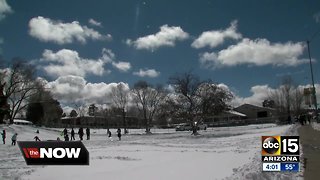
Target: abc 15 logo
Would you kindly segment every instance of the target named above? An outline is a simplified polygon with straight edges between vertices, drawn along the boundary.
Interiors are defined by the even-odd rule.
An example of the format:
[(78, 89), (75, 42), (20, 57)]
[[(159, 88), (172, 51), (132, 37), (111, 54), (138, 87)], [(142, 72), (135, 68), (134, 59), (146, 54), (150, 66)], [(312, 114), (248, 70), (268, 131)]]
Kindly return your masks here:
[(279, 155), (299, 155), (299, 136), (262, 136), (262, 155), (276, 156)]

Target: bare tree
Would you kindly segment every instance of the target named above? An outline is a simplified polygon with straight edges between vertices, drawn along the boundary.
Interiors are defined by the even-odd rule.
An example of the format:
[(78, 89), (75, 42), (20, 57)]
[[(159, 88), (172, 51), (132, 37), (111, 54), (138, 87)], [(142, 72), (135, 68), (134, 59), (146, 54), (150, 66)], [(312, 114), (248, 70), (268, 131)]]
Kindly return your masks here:
[(296, 116), (302, 113), (302, 111), (303, 107), (302, 107), (304, 95), (303, 94), (303, 90), (301, 88), (297, 87), (296, 87), (293, 94), (292, 101), (292, 108), (293, 112)]
[(26, 100), (36, 93), (39, 88), (39, 82), (36, 81), (34, 77), (34, 68), (18, 59), (14, 59), (12, 66), (5, 71), (1, 72), (0, 78), (5, 82), (4, 87), (4, 91), (3, 96), (4, 94), (5, 99), (10, 105), (10, 112), (9, 114), (10, 122), (11, 124), (18, 113), (19, 113), (27, 107), (27, 103)]
[(215, 84), (209, 80), (208, 82), (202, 83), (199, 87), (197, 95), (198, 97), (198, 105), (200, 109), (200, 113), (202, 117), (208, 116), (217, 115), (224, 111), (225, 110), (230, 109), (229, 105), (227, 104), (232, 100), (233, 96), (232, 93), (228, 90), (221, 87)]
[(127, 133), (128, 131), (127, 132), (126, 116), (126, 112), (129, 100), (129, 90), (123, 83), (119, 83), (119, 84), (111, 89), (110, 97), (113, 103), (116, 107), (117, 108), (121, 110), (122, 117), (124, 129), (124, 132)]
[(300, 114), (302, 110), (303, 94), (302, 89), (296, 86), (295, 86), (294, 82), (290, 76), (287, 76), (283, 78), (281, 83), (279, 87), (271, 92), (270, 91), (269, 100), (274, 102), (274, 106), (278, 114), (281, 121), (285, 121), (289, 119), (287, 118), (293, 114), (296, 115)]
[(3, 118), (4, 120), (5, 116), (8, 116), (10, 112), (10, 104), (8, 104), (7, 99), (9, 99), (5, 96), (3, 90), (4, 92), (4, 87), (6, 83), (5, 82), (3, 83), (2, 84), (1, 79), (3, 79), (3, 77), (0, 77), (0, 124), (4, 123), (3, 122)]
[(152, 85), (151, 85), (144, 81), (140, 81), (134, 84), (134, 88), (132, 89), (133, 101), (136, 105), (143, 117), (145, 123), (146, 131), (147, 134), (150, 133), (150, 125), (153, 118), (158, 109), (161, 102), (164, 98), (166, 95), (165, 91), (159, 85), (157, 88), (153, 88)]
[(78, 102), (74, 102), (73, 104), (75, 108), (75, 110), (76, 108), (78, 112), (78, 116), (81, 118), (85, 116), (86, 110), (86, 105), (85, 103), (81, 101), (76, 101)]
[(101, 113), (102, 111), (102, 115), (103, 117), (105, 122), (104, 123), (105, 129), (106, 127), (109, 131), (109, 120), (110, 116), (107, 108), (104, 109), (102, 106)]
[(284, 106), (286, 110), (288, 115), (290, 115), (291, 109), (291, 105), (292, 95), (294, 88), (294, 86), (292, 78), (289, 76), (287, 76), (282, 79), (282, 83), (280, 87), (280, 92), (281, 90), (282, 97), (284, 104)]
[(229, 90), (222, 88), (215, 84), (211, 80), (205, 81), (200, 81), (198, 77), (190, 72), (187, 73), (176, 75), (169, 78), (169, 84), (173, 85), (175, 89), (176, 96), (173, 96), (173, 100), (171, 100), (171, 104), (176, 104), (172, 106), (176, 108), (176, 111), (180, 117), (186, 118), (189, 123), (192, 123), (193, 129), (193, 134), (197, 136), (197, 122), (202, 120), (205, 116), (216, 115), (227, 109), (230, 106), (226, 103), (230, 102), (233, 97)]
[(198, 89), (201, 84), (201, 82), (198, 77), (190, 72), (180, 74), (173, 76), (169, 78), (169, 84), (173, 85), (174, 89), (177, 94), (178, 103), (179, 111), (180, 115), (186, 118), (190, 123), (194, 123), (195, 114), (198, 114), (198, 108), (196, 108), (196, 103), (198, 99), (197, 97), (197, 93)]

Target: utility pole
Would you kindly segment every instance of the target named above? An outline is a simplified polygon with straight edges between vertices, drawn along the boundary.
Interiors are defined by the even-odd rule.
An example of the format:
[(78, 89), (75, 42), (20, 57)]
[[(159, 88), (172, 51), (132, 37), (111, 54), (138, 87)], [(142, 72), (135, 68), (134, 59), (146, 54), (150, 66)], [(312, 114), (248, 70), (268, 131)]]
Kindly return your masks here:
[(313, 71), (312, 64), (311, 56), (310, 51), (310, 42), (311, 41), (307, 40), (308, 53), (309, 57), (310, 70), (311, 74), (312, 84), (313, 91), (312, 89), (312, 96), (315, 108), (315, 114), (318, 122), (318, 116), (317, 109), (318, 111), (317, 104), (316, 91), (314, 81)]

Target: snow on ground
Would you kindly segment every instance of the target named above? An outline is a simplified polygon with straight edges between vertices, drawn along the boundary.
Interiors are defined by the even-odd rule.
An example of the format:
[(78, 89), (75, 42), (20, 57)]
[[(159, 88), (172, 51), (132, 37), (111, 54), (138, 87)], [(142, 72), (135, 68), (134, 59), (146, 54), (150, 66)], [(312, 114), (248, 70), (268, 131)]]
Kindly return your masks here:
[(320, 123), (315, 122), (311, 122), (312, 127), (316, 130), (320, 131)]
[[(176, 132), (172, 129), (154, 129), (152, 135), (144, 135), (142, 130), (130, 130), (130, 134), (122, 136), (122, 141), (118, 141), (115, 134), (115, 130), (110, 130), (113, 134), (113, 139), (108, 139), (104, 129), (91, 129), (92, 136), (90, 141), (83, 141), (90, 154), (90, 166), (27, 166), (18, 147), (9, 145), (9, 141), (14, 132), (18, 133), (18, 140), (32, 140), (36, 133), (37, 128), (29, 126), (18, 125), (4, 126), (0, 126), (0, 130), (7, 129), (7, 145), (0, 145), (0, 158), (0, 179), (28, 179), (32, 180), (43, 179), (75, 179), (79, 180), (84, 179), (128, 179), (133, 180), (150, 179), (154, 180), (163, 179), (185, 179), (183, 180), (194, 179), (262, 179), (258, 176), (264, 176), (264, 179), (278, 179), (279, 175), (268, 173), (261, 173), (261, 135), (274, 135), (295, 134), (296, 125), (277, 126), (273, 124), (264, 124), (262, 125), (254, 125), (234, 127), (230, 127), (210, 128), (206, 131), (200, 131), (201, 136), (191, 136), (189, 132)], [(39, 136), (41, 140), (51, 140), (55, 139), (60, 135), (61, 129), (39, 128), (40, 132)], [(289, 177), (295, 179), (299, 178), (299, 174), (289, 174), (281, 177)]]
[[(233, 179), (242, 180), (246, 179), (267, 180), (271, 180), (269, 179), (276, 180), (303, 180), (303, 174), (304, 170), (303, 163), (303, 151), (301, 143), (300, 146), (300, 172), (296, 173), (286, 172), (263, 172), (258, 168), (262, 169), (261, 155), (261, 151), (255, 153), (255, 154), (252, 161), (238, 168), (234, 169), (234, 173), (230, 176), (224, 179), (227, 180), (235, 180)], [(297, 124), (293, 124), (283, 133), (282, 133), (278, 135), (289, 136), (298, 136), (298, 128), (301, 126)]]

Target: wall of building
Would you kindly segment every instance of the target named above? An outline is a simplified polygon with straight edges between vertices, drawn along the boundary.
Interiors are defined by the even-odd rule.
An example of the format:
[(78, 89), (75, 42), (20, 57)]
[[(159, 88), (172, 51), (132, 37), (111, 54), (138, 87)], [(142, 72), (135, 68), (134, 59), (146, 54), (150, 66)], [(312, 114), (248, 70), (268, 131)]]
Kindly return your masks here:
[(275, 116), (275, 110), (274, 110), (270, 108), (261, 107), (248, 104), (245, 104), (240, 106), (236, 108), (235, 109), (235, 110), (246, 115), (248, 119), (263, 118), (271, 117)]

